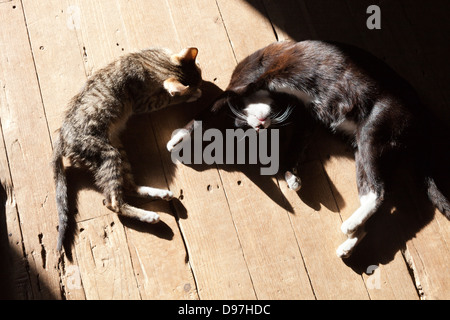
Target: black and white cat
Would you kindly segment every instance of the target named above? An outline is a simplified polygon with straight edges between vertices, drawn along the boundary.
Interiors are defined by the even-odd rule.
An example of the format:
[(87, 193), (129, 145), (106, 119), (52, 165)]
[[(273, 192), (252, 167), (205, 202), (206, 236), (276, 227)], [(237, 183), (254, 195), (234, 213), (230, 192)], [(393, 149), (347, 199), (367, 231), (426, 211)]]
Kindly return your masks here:
[[(385, 178), (392, 172), (394, 159), (399, 155), (407, 156), (416, 162), (423, 176), (429, 200), (450, 220), (450, 203), (436, 186), (429, 165), (428, 138), (427, 134), (429, 124), (426, 111), (412, 87), (385, 64), (366, 52), (351, 46), (320, 41), (307, 41), (297, 42), (285, 41), (271, 44), (257, 51), (240, 62), (234, 70), (229, 86), (202, 118), (207, 118), (218, 114), (223, 106), (228, 106), (234, 115), (236, 126), (249, 126), (257, 130), (270, 127), (286, 120), (293, 121), (303, 120), (302, 116), (277, 102), (280, 96), (288, 95), (298, 100), (294, 109), (300, 109), (321, 124), (336, 132), (347, 135), (355, 148), (355, 155), (358, 191), (361, 205), (341, 226), (341, 231), (349, 237), (337, 250), (337, 255), (343, 258), (348, 256), (365, 235), (364, 224), (379, 208), (385, 197)], [(285, 169), (285, 178), (290, 188), (296, 191), (300, 188), (300, 180), (295, 173), (296, 160), (289, 160), (290, 169)], [(291, 159), (296, 157), (303, 142), (293, 139), (294, 143)], [(169, 150), (181, 140), (183, 136), (174, 136), (167, 146)], [(192, 131), (192, 122), (186, 126), (187, 132)], [(302, 131), (301, 125), (296, 124), (298, 132)]]

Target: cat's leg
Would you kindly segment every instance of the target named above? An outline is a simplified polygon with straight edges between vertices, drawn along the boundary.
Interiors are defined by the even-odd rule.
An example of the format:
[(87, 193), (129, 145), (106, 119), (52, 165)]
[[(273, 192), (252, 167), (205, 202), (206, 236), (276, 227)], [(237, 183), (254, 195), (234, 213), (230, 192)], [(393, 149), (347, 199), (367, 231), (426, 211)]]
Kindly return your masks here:
[(104, 204), (107, 208), (117, 213), (118, 214), (145, 222), (152, 223), (158, 222), (160, 218), (157, 213), (140, 209), (132, 206), (124, 202), (123, 197), (123, 188), (124, 182), (122, 157), (120, 151), (116, 148), (99, 139), (91, 138), (91, 145), (96, 145), (96, 150), (94, 158), (95, 164), (94, 173), (96, 185), (102, 190), (105, 197)]
[(356, 246), (366, 235), (367, 234), (363, 227), (361, 227), (358, 231), (353, 234), (337, 248), (336, 253), (340, 258), (346, 258), (350, 256), (353, 250)]
[(123, 203), (123, 195), (122, 190), (123, 182), (123, 178), (121, 170), (122, 162), (119, 150), (110, 145), (107, 144), (103, 141), (97, 141), (97, 139), (92, 138), (90, 141), (90, 145), (98, 144), (95, 148), (97, 151), (96, 167), (94, 171), (94, 175), (96, 184), (102, 191), (105, 197), (104, 204), (107, 208), (117, 213), (120, 213), (120, 209)]
[(384, 182), (382, 178), (382, 161), (384, 161), (385, 154), (379, 141), (375, 141), (376, 136), (376, 131), (367, 130), (367, 132), (363, 131), (358, 142), (358, 148), (355, 154), (358, 192), (360, 200), (360, 207), (346, 220), (341, 224), (341, 230), (344, 234), (348, 235), (348, 239), (338, 248), (337, 253), (339, 257), (344, 258), (349, 256), (354, 248), (362, 239), (365, 235), (364, 229), (364, 225), (371, 216), (378, 210), (384, 199)]
[(282, 170), (284, 174), (284, 178), (288, 186), (291, 190), (296, 191), (300, 190), (301, 186), (301, 180), (298, 176), (298, 169), (297, 169), (300, 159), (300, 148), (298, 147), (299, 143), (295, 144), (291, 144), (288, 149), (285, 155), (285, 159), (283, 159)]
[(300, 190), (301, 186), (301, 181), (299, 177), (297, 175), (297, 169), (293, 167), (292, 171), (286, 171), (284, 175), (285, 180), (288, 186), (291, 190), (296, 191)]
[(161, 199), (168, 201), (173, 199), (173, 194), (171, 191), (164, 189), (155, 188), (146, 186), (137, 186), (135, 190), (136, 194), (142, 197), (156, 198)]
[(173, 193), (168, 190), (136, 185), (132, 172), (131, 166), (128, 159), (127, 153), (122, 145), (118, 145), (117, 147), (120, 153), (122, 161), (121, 164), (121, 174), (123, 178), (123, 187), (127, 194), (133, 195), (137, 195), (143, 197), (155, 198), (162, 199), (168, 201), (173, 198)]
[(355, 158), (356, 162), (357, 180), (358, 190), (360, 202), (360, 207), (341, 225), (341, 229), (344, 234), (351, 235), (356, 232), (359, 227), (363, 226), (368, 219), (377, 211), (384, 199), (384, 184), (380, 176), (379, 167), (379, 158), (372, 154), (373, 152), (373, 146), (368, 145), (366, 146), (361, 146), (356, 153)]
[[(301, 180), (298, 175), (298, 165), (304, 160), (307, 148), (308, 148), (313, 128), (312, 122), (307, 120), (299, 123), (295, 123), (293, 126), (291, 136), (291, 140), (283, 157), (281, 165), (282, 172), (284, 173), (284, 178), (289, 188), (294, 191), (299, 191), (302, 185)], [(293, 113), (296, 117), (297, 114)]]

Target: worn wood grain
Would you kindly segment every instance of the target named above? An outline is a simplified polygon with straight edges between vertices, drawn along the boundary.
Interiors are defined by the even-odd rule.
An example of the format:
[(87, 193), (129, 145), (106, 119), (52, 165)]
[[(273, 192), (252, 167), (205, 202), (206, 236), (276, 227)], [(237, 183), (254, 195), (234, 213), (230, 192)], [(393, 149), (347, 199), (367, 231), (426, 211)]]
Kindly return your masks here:
[[(220, 298), (229, 299), (255, 298), (255, 294), (239, 240), (230, 211), (219, 174), (216, 167), (200, 166), (199, 171), (180, 164), (176, 166), (175, 177), (169, 186), (180, 196), (183, 189), (181, 202), (186, 209), (187, 220), (180, 220), (180, 226), (185, 238), (193, 271), (197, 282), (200, 298), (207, 299), (216, 299)], [(209, 1), (192, 1), (188, 3), (181, 1), (170, 1), (169, 6), (173, 20), (182, 47), (194, 44), (199, 48), (199, 59), (202, 69), (204, 79), (222, 88), (226, 86), (235, 64), (234, 58), (216, 3)], [(175, 117), (169, 117), (168, 111), (161, 114), (157, 119), (157, 139), (161, 150), (165, 150), (165, 143), (170, 137), (172, 130), (181, 127), (196, 114), (192, 110), (185, 113), (183, 119), (180, 113)], [(173, 165), (169, 153), (162, 153), (167, 173)], [(208, 191), (208, 186), (214, 187), (214, 192)], [(205, 35), (214, 35), (214, 41)]]
[[(321, 131), (305, 162), (299, 167), (304, 187), (297, 193), (290, 191), (282, 179), (260, 176), (255, 168), (241, 167), (173, 164), (165, 145), (173, 130), (182, 126), (226, 87), (236, 63), (247, 55), (277, 39), (323, 39), (347, 42), (367, 49), (385, 61), (412, 83), (432, 112), (445, 122), (448, 118), (447, 66), (441, 63), (445, 57), (445, 40), (449, 27), (445, 0), (440, 0), (433, 6), (400, 0), (379, 3), (382, 13), (382, 29), (369, 31), (366, 27), (368, 1), (341, 1), (331, 4), (327, 1), (205, 0), (163, 0), (147, 1), (107, 0), (99, 2), (84, 0), (50, 0), (42, 3), (30, 0), (0, 1), (0, 175), (8, 195), (0, 225), (3, 235), (1, 249), (7, 248), (15, 297), (22, 299), (386, 299), (446, 299), (449, 294), (449, 275), (444, 270), (449, 258), (447, 243), (450, 237), (448, 221), (428, 204), (426, 198), (408, 177), (393, 190), (393, 197), (368, 224), (370, 233), (351, 258), (343, 261), (333, 253), (344, 237), (338, 227), (359, 205), (356, 189), (354, 161), (351, 150), (336, 139)], [(175, 51), (187, 46), (197, 46), (205, 80), (204, 95), (198, 102), (174, 107), (131, 120), (124, 139), (138, 183), (173, 190), (177, 199), (173, 203), (132, 199), (138, 206), (158, 212), (162, 217), (160, 224), (148, 225), (122, 219), (103, 207), (101, 194), (94, 188), (90, 175), (72, 168), (68, 172), (74, 218), (72, 262), (55, 254), (57, 219), (50, 162), (51, 147), (68, 101), (79, 89), (90, 74), (121, 55), (150, 46), (168, 47)]]
[[(23, 259), (23, 240), (13, 187), (9, 166), (7, 152), (4, 143), (4, 139), (2, 131), (0, 129), (0, 167), (1, 193), (0, 224), (1, 240), (0, 247), (2, 255), (0, 282), (2, 286), (0, 292), (2, 299), (28, 299), (32, 298), (32, 293), (30, 275), (27, 269), (27, 264), (25, 259)], [(4, 94), (0, 94), (0, 106), (6, 103)], [(4, 83), (0, 83), (2, 87)]]
[(0, 63), (3, 100), (1, 108), (2, 127), (5, 145), (8, 155), (9, 166), (14, 187), (14, 193), (20, 218), (20, 224), (24, 243), (25, 257), (32, 274), (31, 283), (33, 298), (40, 299), (61, 298), (60, 288), (59, 263), (55, 250), (56, 249), (57, 219), (54, 201), (54, 189), (49, 162), (51, 154), (51, 144), (34, 63), (24, 19), (21, 2), (14, 1), (7, 5), (1, 5), (2, 27), (0, 33)]
[(86, 298), (90, 300), (105, 299), (109, 300), (114, 299), (141, 299), (128, 249), (127, 240), (124, 229), (121, 224), (116, 214), (110, 214), (80, 222), (76, 225), (79, 229), (79, 235), (76, 239), (76, 252), (81, 282), (74, 281), (74, 286), (83, 284)]
[[(284, 198), (278, 187), (278, 181), (269, 176), (261, 176), (259, 171), (237, 166), (219, 166), (222, 181), (233, 218), (258, 299), (313, 299), (314, 295), (307, 272), (304, 265), (301, 250), (298, 246), (289, 218), (288, 207)], [(269, 20), (253, 8), (241, 1), (218, 1), (219, 10), (227, 32), (228, 38), (238, 61), (257, 50), (276, 40)], [(264, 8), (261, 2), (253, 1), (251, 6), (257, 6), (261, 12)], [(252, 30), (253, 34), (249, 34), (248, 30)]]

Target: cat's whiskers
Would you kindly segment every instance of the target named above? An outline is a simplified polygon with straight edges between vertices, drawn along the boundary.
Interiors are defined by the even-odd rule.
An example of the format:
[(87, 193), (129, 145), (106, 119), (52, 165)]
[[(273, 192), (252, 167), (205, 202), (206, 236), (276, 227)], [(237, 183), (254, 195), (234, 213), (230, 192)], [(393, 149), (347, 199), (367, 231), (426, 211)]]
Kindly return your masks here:
[(293, 106), (288, 106), (286, 110), (279, 116), (280, 111), (274, 118), (273, 117), (271, 123), (274, 124), (280, 124), (284, 122), (284, 121), (288, 119), (288, 118), (291, 114), (294, 108)]
[(229, 105), (230, 109), (234, 115), (238, 118), (240, 118), (240, 119), (245, 121), (246, 119), (246, 118), (245, 114), (244, 114), (240, 112), (234, 107), (230, 104)]

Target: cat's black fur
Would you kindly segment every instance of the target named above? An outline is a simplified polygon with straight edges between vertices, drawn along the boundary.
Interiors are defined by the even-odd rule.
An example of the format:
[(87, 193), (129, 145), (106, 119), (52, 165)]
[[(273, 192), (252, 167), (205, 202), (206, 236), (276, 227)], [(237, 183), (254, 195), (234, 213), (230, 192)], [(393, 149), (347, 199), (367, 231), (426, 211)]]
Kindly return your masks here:
[[(228, 88), (217, 100), (210, 110), (211, 114), (215, 114), (225, 106), (229, 107), (236, 116), (236, 125), (241, 127), (248, 114), (248, 99), (267, 90), (275, 102), (278, 94), (288, 94), (299, 99), (296, 108), (301, 108), (320, 123), (335, 132), (347, 134), (355, 148), (358, 190), (362, 206), (352, 217), (343, 223), (342, 231), (348, 235), (350, 243), (338, 250), (341, 257), (348, 256), (353, 248), (365, 234), (361, 228), (370, 216), (379, 208), (385, 196), (385, 181), (392, 171), (397, 156), (405, 156), (416, 164), (419, 172), (423, 177), (429, 199), (450, 220), (450, 203), (436, 186), (430, 164), (429, 114), (421, 103), (418, 96), (412, 87), (383, 62), (364, 51), (348, 45), (317, 41), (308, 41), (296, 42), (287, 41), (274, 43), (253, 53), (238, 64), (234, 71)], [(274, 103), (268, 119), (281, 112), (276, 107), (286, 105)], [(295, 159), (298, 148), (298, 142), (296, 148), (292, 148)], [(292, 114), (288, 121), (297, 121)], [(296, 163), (291, 159), (289, 165)]]

